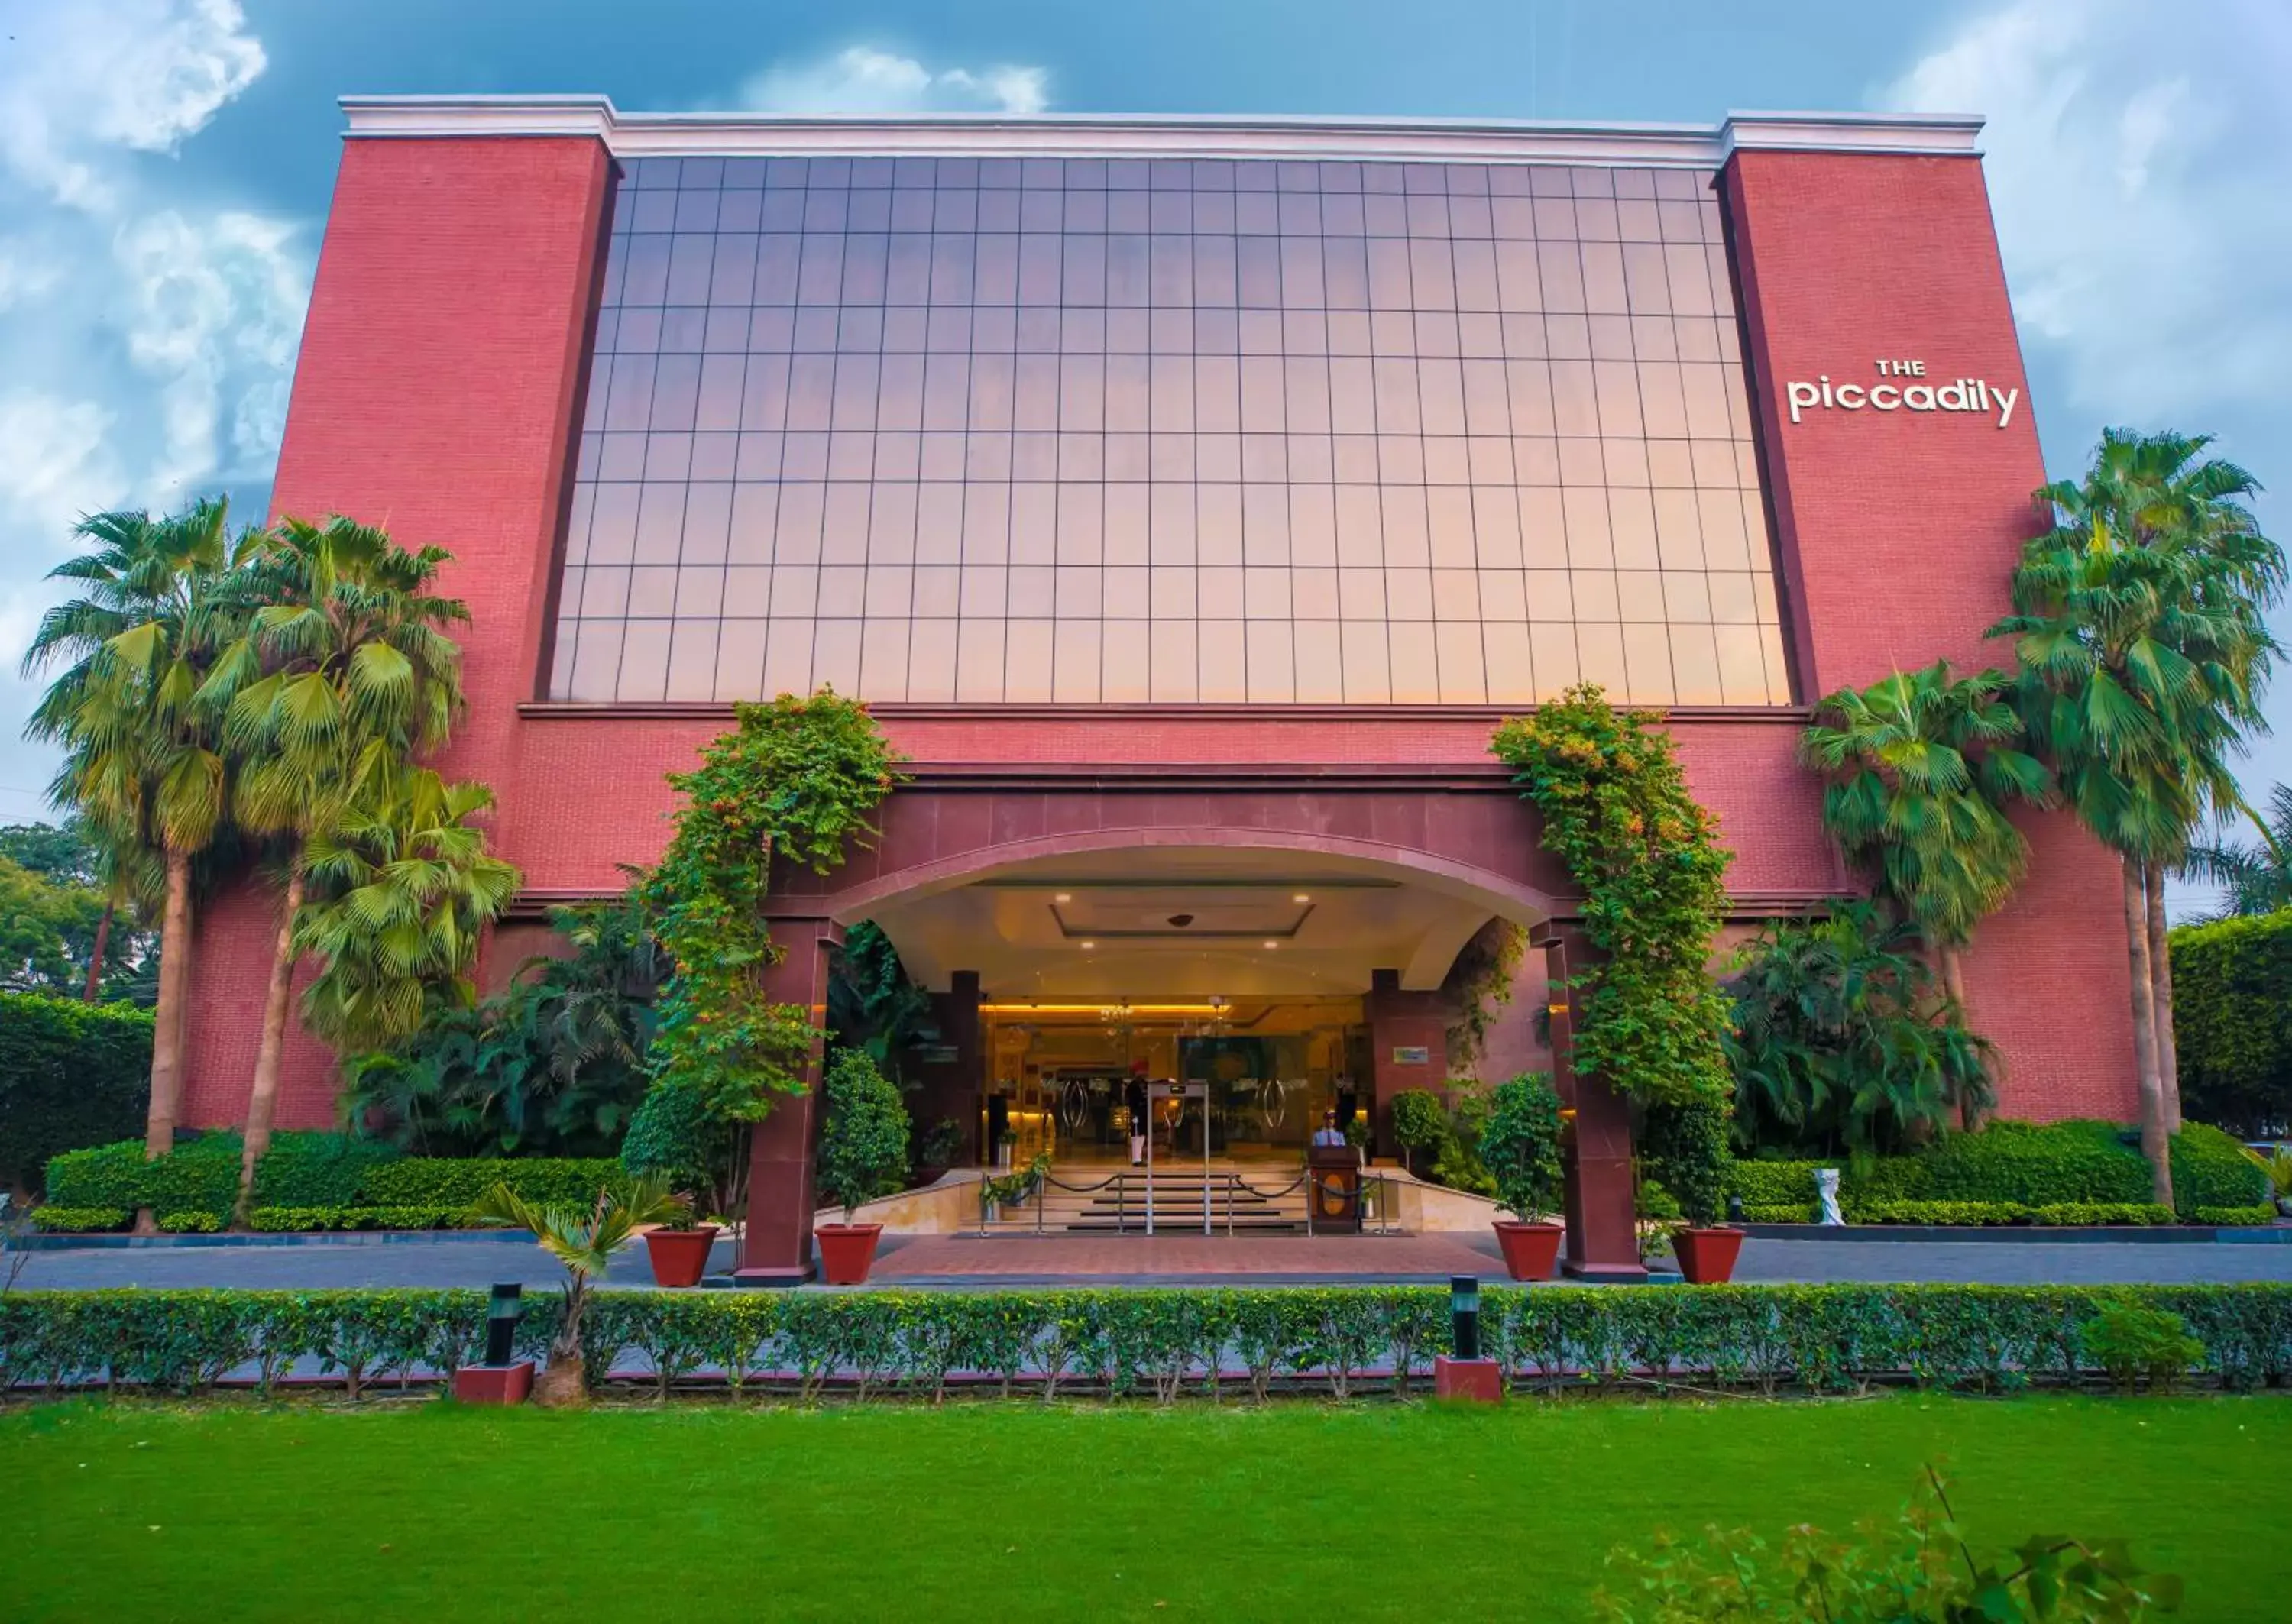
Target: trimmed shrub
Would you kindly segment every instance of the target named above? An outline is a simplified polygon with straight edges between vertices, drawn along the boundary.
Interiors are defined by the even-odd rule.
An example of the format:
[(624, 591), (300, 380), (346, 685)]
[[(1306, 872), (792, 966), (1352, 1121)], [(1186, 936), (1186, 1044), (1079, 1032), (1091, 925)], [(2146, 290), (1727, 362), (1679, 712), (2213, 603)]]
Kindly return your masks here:
[[(1951, 1222), (2033, 1221), (2007, 1217), (1875, 1219), (1860, 1216), (1876, 1206), (2014, 1207), (2038, 1209), (2149, 1210), (2151, 1174), (2127, 1130), (2100, 1121), (2078, 1120), (2044, 1125), (1998, 1120), (1971, 1134), (1953, 1134), (1915, 1155), (1883, 1158), (1863, 1164), (1788, 1161), (1735, 1162), (1727, 1172), (1727, 1189), (1745, 1202), (1746, 1210), (1814, 1202), (1814, 1172), (1822, 1166), (1842, 1166), (1841, 1198), (1851, 1221)], [(2189, 1122), (2172, 1142), (2175, 1200), (2183, 1218), (2204, 1223), (2201, 1210), (2256, 1207), (2268, 1197), (2267, 1178), (2230, 1136), (2203, 1123)], [(2164, 1218), (2122, 1217), (2047, 1219), (2061, 1222), (2159, 1222)]]
[(2246, 1154), (2240, 1142), (2226, 1132), (2203, 1122), (2186, 1122), (2172, 1141), (2171, 1158), (2175, 1203), (2185, 1213), (2201, 1207), (2247, 1206), (2265, 1203), (2271, 1196), (2269, 1175)]
[(2197, 1224), (2227, 1227), (2266, 1226), (2273, 1224), (2278, 1214), (2272, 1204), (2263, 1203), (2251, 1206), (2207, 1206), (2195, 1208), (2191, 1216)]
[(160, 1218), (185, 1211), (206, 1212), (222, 1222), (230, 1218), (237, 1193), (242, 1141), (236, 1133), (209, 1135), (177, 1146), (170, 1154), (147, 1163), (141, 1140), (131, 1140), (68, 1153), (52, 1159), (47, 1170), (50, 1199), (65, 1206), (149, 1208)]
[(39, 1188), (47, 1162), (57, 1154), (122, 1138), (141, 1130), (145, 1114), (153, 1027), (151, 1012), (123, 1004), (94, 1004), (32, 993), (0, 993), (0, 1187)]
[(545, 1205), (591, 1205), (601, 1186), (625, 1193), (629, 1178), (616, 1159), (408, 1158), (370, 1167), (357, 1188), (361, 1205), (467, 1208), (497, 1184), (505, 1184), (526, 1201)]
[(1392, 1096), (1389, 1108), (1394, 1141), (1408, 1151), (1434, 1150), (1448, 1135), (1447, 1114), (1436, 1095), (1428, 1089), (1402, 1089)]
[(376, 1167), (401, 1159), (401, 1151), (387, 1143), (334, 1132), (288, 1131), (274, 1134), (268, 1152), (258, 1165), (254, 1204), (283, 1207), (347, 1206), (356, 1202), (367, 1175)]
[(1746, 1202), (1742, 1210), (1743, 1220), (1747, 1223), (1763, 1224), (1801, 1224), (1817, 1222), (1820, 1217), (1816, 1205), (1755, 1203)]
[[(1844, 1166), (1844, 1162), (1786, 1160), (1734, 1162), (1726, 1177), (1726, 1192), (1744, 1202), (1747, 1216), (1754, 1207), (1812, 1207), (1819, 1199), (1814, 1176), (1818, 1169)], [(1792, 1220), (1753, 1219), (1766, 1222)]]
[(222, 1222), (212, 1213), (196, 1210), (183, 1210), (172, 1213), (158, 1220), (158, 1228), (168, 1234), (213, 1234), (221, 1231)]
[(1859, 1201), (1842, 1204), (1851, 1222), (1874, 1224), (1958, 1226), (2035, 1225), (2065, 1226), (2169, 1225), (2175, 1220), (2172, 1210), (2155, 1203), (2065, 1202), (2039, 1204), (2004, 1202), (1933, 1201)]
[(330, 1206), (300, 1207), (254, 1207), (248, 1215), (248, 1227), (260, 1233), (305, 1233), (363, 1230), (428, 1230), (459, 1226), (466, 1221), (466, 1209), (450, 1206)]
[[(1166, 1400), (1230, 1387), (1263, 1395), (1277, 1383), (1336, 1400), (1407, 1388), (1441, 1347), (1449, 1298), (1441, 1287), (821, 1292), (817, 1294), (607, 1292), (591, 1304), (583, 1338), (593, 1377), (624, 1368), (660, 1392), (679, 1377), (711, 1371), (734, 1387), (764, 1379), (808, 1396), (831, 1380), (855, 1396), (942, 1394), (956, 1379), (985, 1393), (1085, 1389)], [(2163, 1349), (2164, 1363), (2183, 1354), (2211, 1385), (2242, 1390), (2292, 1376), (2292, 1284), (2130, 1287), (1905, 1285), (1486, 1288), (1482, 1333), (1515, 1393), (1624, 1384), (1633, 1391), (1851, 1391), (1876, 1380), (1994, 1391), (2102, 1379), (2125, 1349), (2096, 1323), (2119, 1306), (2176, 1318), (2193, 1347)], [(378, 1378), (464, 1363), (482, 1337), (487, 1298), (482, 1290), (263, 1291), (125, 1290), (20, 1292), (0, 1298), (0, 1384), (50, 1388), (107, 1382), (153, 1391), (198, 1392), (238, 1371), (267, 1387), (296, 1359), (311, 1358), (356, 1395)], [(561, 1298), (529, 1297), (520, 1348), (538, 1352), (553, 1335)]]
[(2188, 1116), (2254, 1137), (2275, 1134), (2292, 1123), (2292, 909), (2274, 913), (2181, 928), (2170, 932), (2175, 1044), (2183, 1110)]
[(66, 1206), (51, 1202), (34, 1209), (30, 1216), (35, 1226), (44, 1231), (59, 1233), (98, 1233), (118, 1230), (125, 1227), (134, 1215), (130, 1210), (114, 1208)]

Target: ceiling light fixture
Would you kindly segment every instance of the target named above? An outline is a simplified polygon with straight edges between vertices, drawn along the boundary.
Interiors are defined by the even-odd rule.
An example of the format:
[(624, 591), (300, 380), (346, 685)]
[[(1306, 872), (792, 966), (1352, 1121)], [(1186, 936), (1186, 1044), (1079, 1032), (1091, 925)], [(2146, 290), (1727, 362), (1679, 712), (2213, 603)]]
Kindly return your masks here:
[(1308, 904), (1311, 900), (1310, 895), (1305, 893), (1297, 893), (1293, 895), (1292, 901), (1295, 904)]
[(1093, 950), (1095, 946), (1095, 942), (1092, 940), (1083, 940), (1079, 945), (1083, 950)]
[(1263, 949), (1270, 951), (1276, 950), (1279, 945), (1277, 940), (1268, 939), (1263, 942)]
[(1070, 893), (1061, 892), (1054, 895), (1053, 899), (1054, 904), (1063, 904), (1070, 903), (1073, 899)]

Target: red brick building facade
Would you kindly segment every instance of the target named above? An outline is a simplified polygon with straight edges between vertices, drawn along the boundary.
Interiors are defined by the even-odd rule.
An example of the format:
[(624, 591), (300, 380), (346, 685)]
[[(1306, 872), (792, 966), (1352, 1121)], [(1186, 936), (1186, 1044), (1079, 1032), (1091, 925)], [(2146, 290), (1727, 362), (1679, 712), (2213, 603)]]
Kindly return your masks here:
[[(903, 917), (910, 962), (936, 961), (956, 915), (924, 904), (997, 874), (1094, 872), (1161, 852), (1187, 885), (1239, 864), (1421, 888), (1430, 901), (1408, 964), (1352, 962), (1303, 926), (1283, 944), (1314, 986), (1363, 997), (1384, 1097), (1390, 1056), (1441, 1043), (1424, 999), (1473, 925), (1497, 915), (1564, 938), (1570, 892), (1485, 746), (1496, 721), (1582, 676), (1668, 713), (1695, 791), (1720, 818), (1746, 922), (1851, 891), (1794, 747), (1812, 697), (1941, 656), (1981, 666), (2044, 472), (1978, 156), (1965, 120), (1739, 117), (1715, 128), (1057, 119), (883, 123), (631, 116), (583, 99), (354, 101), (275, 485), (278, 512), (350, 515), (455, 553), (446, 589), (467, 601), (466, 716), (445, 765), (496, 790), (496, 848), (524, 869), (528, 904), (608, 894), (665, 843), (670, 773), (730, 720), (730, 701), (827, 679), (868, 700), (916, 776), (887, 806), (882, 847), (787, 904), (800, 976), (803, 932)], [(2003, 1055), (2002, 1109), (2026, 1118), (2133, 1114), (2127, 969), (2112, 860), (2064, 816), (2031, 817), (2031, 874), (1970, 954), (1971, 1015)], [(221, 1125), (242, 1113), (276, 899), (254, 889), (221, 899), (200, 922), (185, 1120)], [(297, 1033), (279, 1107), (282, 1126), (333, 1120), (329, 1058)], [(1487, 1064), (1529, 1055), (1538, 964)], [(981, 967), (947, 959), (926, 981), (979, 997)], [(541, 929), (510, 923), (488, 949), (498, 976)], [(1587, 1156), (1601, 1113), (1578, 1100)]]

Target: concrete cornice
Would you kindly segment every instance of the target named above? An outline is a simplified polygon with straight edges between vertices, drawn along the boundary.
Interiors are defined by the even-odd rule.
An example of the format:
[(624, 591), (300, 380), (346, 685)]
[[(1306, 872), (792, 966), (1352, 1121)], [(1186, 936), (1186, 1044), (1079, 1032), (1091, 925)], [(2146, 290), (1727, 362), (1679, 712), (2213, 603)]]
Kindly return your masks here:
[(603, 95), (346, 96), (341, 99), (351, 138), (592, 136), (621, 157), (684, 156), (868, 156), (1250, 158), (1715, 167), (1739, 149), (1939, 155), (1973, 155), (1981, 119), (1957, 116), (1737, 112), (1717, 124), (1582, 124), (1474, 120), (1100, 115), (1021, 116), (992, 114), (885, 117), (824, 117), (742, 113), (622, 113)]

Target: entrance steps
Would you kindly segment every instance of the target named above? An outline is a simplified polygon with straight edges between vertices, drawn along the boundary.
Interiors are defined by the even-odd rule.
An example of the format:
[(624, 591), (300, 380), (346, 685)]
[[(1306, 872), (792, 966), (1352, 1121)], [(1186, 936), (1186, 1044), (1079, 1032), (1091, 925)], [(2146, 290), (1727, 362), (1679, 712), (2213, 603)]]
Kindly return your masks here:
[[(1307, 1197), (1300, 1170), (1271, 1165), (1254, 1171), (1155, 1170), (1150, 1182), (1156, 1233), (1201, 1234), (1206, 1191), (1214, 1234), (1305, 1234)], [(1144, 1234), (1149, 1183), (1144, 1170), (1079, 1167), (1062, 1171), (1054, 1166), (1047, 1182), (1021, 1206), (1002, 1208), (983, 1227), (989, 1233)]]

